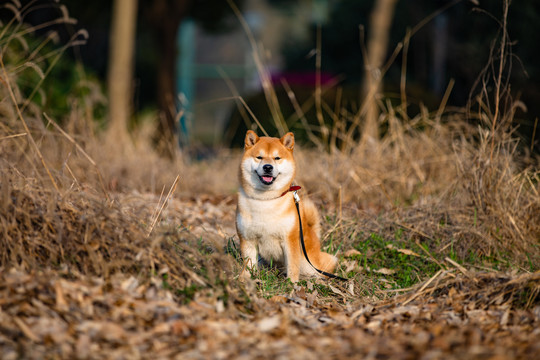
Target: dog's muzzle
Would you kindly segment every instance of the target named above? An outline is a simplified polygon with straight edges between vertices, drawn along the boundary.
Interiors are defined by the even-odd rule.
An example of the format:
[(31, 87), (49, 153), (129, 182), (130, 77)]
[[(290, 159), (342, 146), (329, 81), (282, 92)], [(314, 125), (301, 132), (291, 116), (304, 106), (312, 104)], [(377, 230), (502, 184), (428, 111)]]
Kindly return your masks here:
[(275, 179), (276, 177), (273, 176), (273, 172), (274, 168), (271, 164), (266, 164), (262, 166), (263, 172), (261, 176), (257, 171), (257, 175), (258, 175), (261, 182), (266, 185), (271, 185)]

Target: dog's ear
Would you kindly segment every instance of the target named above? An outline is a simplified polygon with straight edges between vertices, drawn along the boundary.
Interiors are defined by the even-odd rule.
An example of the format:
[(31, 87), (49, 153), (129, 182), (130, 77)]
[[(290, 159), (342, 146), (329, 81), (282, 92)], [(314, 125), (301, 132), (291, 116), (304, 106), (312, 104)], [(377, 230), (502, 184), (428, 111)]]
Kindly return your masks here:
[(248, 130), (246, 134), (245, 141), (245, 149), (248, 149), (254, 146), (259, 140), (259, 138), (255, 132), (251, 130)]
[(283, 136), (280, 140), (283, 145), (288, 149), (292, 151), (294, 147), (294, 134), (291, 132), (289, 132)]

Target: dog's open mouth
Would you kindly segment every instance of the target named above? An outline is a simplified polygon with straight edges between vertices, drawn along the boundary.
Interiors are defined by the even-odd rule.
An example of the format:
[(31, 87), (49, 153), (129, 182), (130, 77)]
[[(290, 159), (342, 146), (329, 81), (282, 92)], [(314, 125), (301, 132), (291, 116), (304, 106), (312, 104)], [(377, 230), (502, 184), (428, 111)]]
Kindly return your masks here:
[(262, 183), (266, 185), (271, 185), (275, 179), (275, 177), (268, 175), (259, 175), (259, 178)]

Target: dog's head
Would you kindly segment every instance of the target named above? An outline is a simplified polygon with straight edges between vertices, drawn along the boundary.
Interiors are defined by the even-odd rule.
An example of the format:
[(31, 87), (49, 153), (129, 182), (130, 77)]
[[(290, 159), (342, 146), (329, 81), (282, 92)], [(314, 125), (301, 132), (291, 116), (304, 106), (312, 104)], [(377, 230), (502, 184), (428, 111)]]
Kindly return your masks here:
[(250, 196), (262, 199), (267, 199), (277, 197), (291, 185), (295, 175), (295, 163), (293, 155), (294, 141), (294, 135), (290, 132), (284, 135), (281, 139), (270, 137), (258, 137), (255, 132), (248, 130), (245, 139), (244, 154), (240, 169), (240, 178), (243, 188)]

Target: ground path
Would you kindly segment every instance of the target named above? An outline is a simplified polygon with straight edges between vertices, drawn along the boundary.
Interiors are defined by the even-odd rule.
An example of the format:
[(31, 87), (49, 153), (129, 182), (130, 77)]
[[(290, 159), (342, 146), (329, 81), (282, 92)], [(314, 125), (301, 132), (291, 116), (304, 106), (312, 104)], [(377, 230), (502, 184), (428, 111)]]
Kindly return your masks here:
[[(533, 359), (540, 351), (540, 307), (538, 300), (540, 273), (524, 274), (474, 273), (457, 269), (441, 272), (422, 287), (390, 299), (354, 298), (346, 285), (332, 284), (335, 293), (331, 302), (312, 289), (296, 286), (293, 291), (268, 298), (258, 296), (255, 282), (226, 284), (228, 291), (245, 293), (245, 297), (213, 297), (207, 292), (184, 304), (179, 302), (159, 280), (142, 281), (133, 275), (118, 273), (107, 279), (83, 275), (60, 268), (39, 271), (20, 269), (2, 269), (0, 276), (0, 350), (3, 359), (32, 358), (94, 358), (263, 359), (349, 359)], [(221, 239), (234, 235), (234, 198), (171, 199), (162, 214), (162, 222), (175, 222), (197, 237)], [(143, 203), (159, 203), (158, 198), (148, 195), (131, 194), (121, 201), (133, 213), (142, 212)]]

